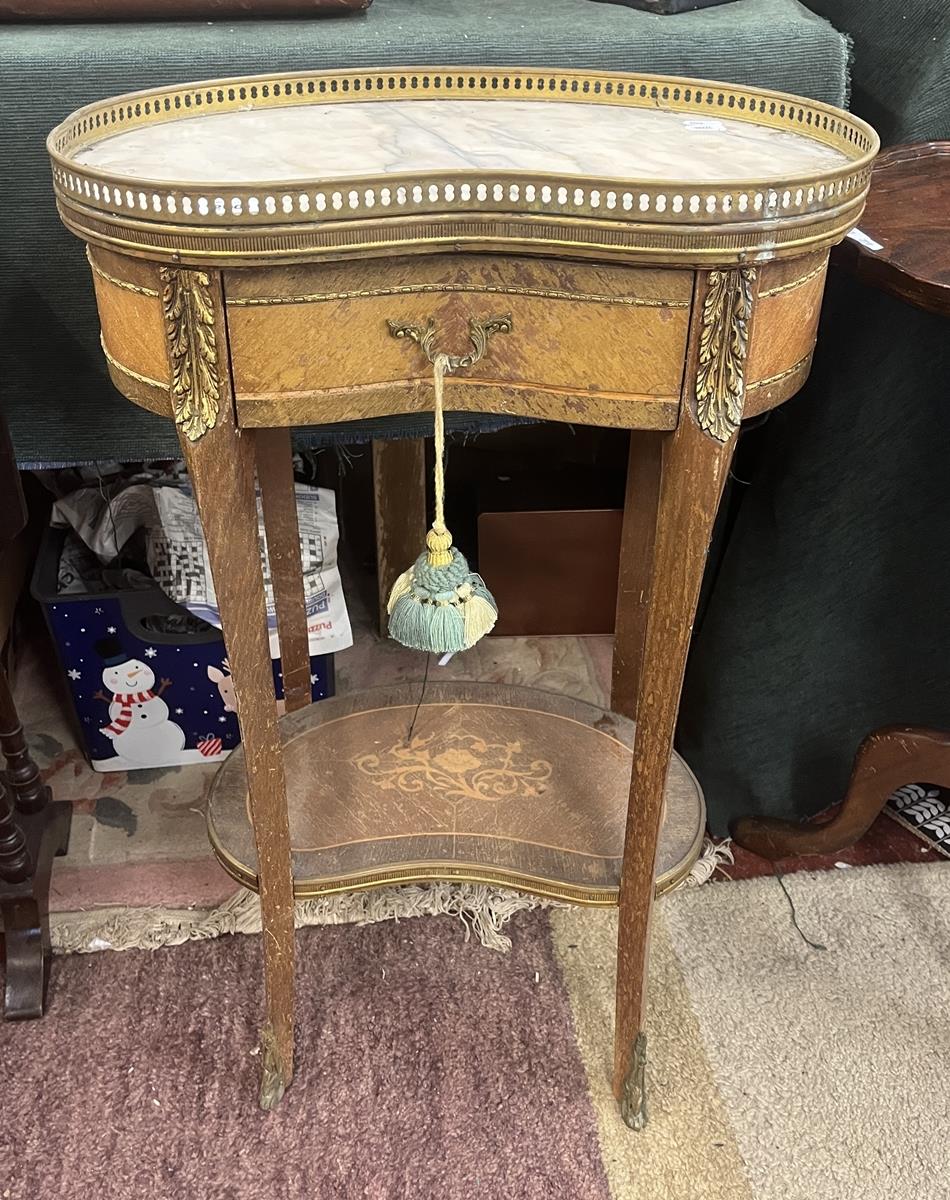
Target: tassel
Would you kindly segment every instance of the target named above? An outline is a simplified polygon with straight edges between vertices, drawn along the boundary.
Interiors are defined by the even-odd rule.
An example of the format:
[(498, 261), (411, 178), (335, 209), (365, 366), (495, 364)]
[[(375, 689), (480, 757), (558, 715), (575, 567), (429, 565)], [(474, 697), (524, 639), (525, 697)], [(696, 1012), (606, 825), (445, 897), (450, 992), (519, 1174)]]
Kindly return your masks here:
[(395, 605), (398, 600), (412, 591), (412, 570), (411, 569), (402, 573), (395, 582), (391, 590), (387, 605), (387, 612), (391, 615)]
[(444, 444), (443, 379), (452, 366), (446, 354), (437, 354), (434, 361), (435, 425), (435, 518), (426, 538), (426, 550), (409, 569), (398, 577), (391, 591), (387, 606), (390, 636), (407, 647), (440, 654), (455, 653), (471, 647), (492, 629), (497, 619), (497, 605), (480, 576), (470, 571), (466, 559), (452, 544), (452, 537), (444, 522)]

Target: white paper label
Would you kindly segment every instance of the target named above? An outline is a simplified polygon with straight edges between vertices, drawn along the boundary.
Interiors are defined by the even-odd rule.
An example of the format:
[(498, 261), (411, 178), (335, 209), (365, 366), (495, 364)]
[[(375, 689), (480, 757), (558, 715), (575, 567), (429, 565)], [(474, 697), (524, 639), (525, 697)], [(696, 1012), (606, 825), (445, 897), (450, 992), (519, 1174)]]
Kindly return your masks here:
[(723, 131), (726, 127), (722, 121), (715, 119), (705, 118), (707, 119), (685, 119), (683, 122), (684, 127), (691, 130), (704, 131)]
[(872, 239), (858, 228), (854, 228), (846, 236), (866, 249), (873, 251), (878, 251), (884, 248), (882, 244)]

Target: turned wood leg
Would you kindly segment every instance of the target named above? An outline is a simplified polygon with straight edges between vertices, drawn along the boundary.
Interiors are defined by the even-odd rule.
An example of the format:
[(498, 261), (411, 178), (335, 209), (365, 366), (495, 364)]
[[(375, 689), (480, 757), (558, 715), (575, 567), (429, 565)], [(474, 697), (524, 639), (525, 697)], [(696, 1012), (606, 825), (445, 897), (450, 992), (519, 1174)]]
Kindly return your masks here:
[(637, 699), (649, 601), (649, 592), (660, 485), (662, 439), (650, 431), (632, 430), (630, 439), (621, 546), (612, 670), (611, 709), (635, 720)]
[(891, 726), (876, 730), (863, 740), (855, 757), (850, 780), (843, 802), (834, 817), (820, 824), (804, 823), (774, 818), (745, 816), (734, 821), (731, 832), (738, 845), (772, 861), (803, 855), (835, 853), (852, 845), (867, 831), (894, 791), (910, 782), (924, 782), (950, 789), (950, 733), (922, 728)]
[(0, 742), (7, 766), (7, 781), (13, 795), (16, 808), (21, 812), (38, 812), (49, 802), (50, 790), (42, 783), (39, 770), (29, 753), (6, 671), (0, 665)]
[(254, 446), (251, 437), (235, 428), (221, 280), (217, 273), (162, 267), (163, 297), (176, 424), (202, 521), (234, 686), (247, 772), (249, 800), (258, 860), (258, 883), (262, 908), (266, 1014), (262, 1037), (261, 1107), (275, 1107), (293, 1076), (294, 897), (283, 760), (274, 697), (256, 511)]
[(274, 592), (281, 656), (281, 666), (286, 713), (290, 713), (309, 704), (311, 697), (309, 642), (293, 470), (290, 429), (261, 429), (254, 432), (258, 481), (260, 488), (271, 579)]
[(32, 870), (32, 864), (23, 831), (16, 818), (10, 794), (1, 775), (0, 778), (0, 880), (16, 884), (29, 877)]
[(0, 773), (0, 908), (4, 937), (5, 978), (3, 1016), (6, 1021), (42, 1017), (45, 1007), (51, 960), (48, 908), (52, 858), (67, 851), (72, 808), (67, 802), (49, 803), (49, 789), (40, 782), (39, 772), (28, 752), (6, 674), (0, 667), (0, 737), (9, 768), (5, 778)]
[(681, 413), (675, 433), (664, 436), (650, 592), (636, 709), (637, 724), (620, 889), (614, 1068), (613, 1087), (625, 1122), (633, 1129), (642, 1129), (646, 1119), (645, 1075), (646, 1039), (644, 1030), (645, 988), (651, 911), (655, 893), (656, 852), (663, 812), (663, 799), (689, 642), (712, 529), (730, 463), (743, 402), (743, 374), (753, 296), (754, 270), (741, 268), (726, 272), (714, 271), (697, 278)]
[(398, 439), (389, 441), (373, 440), (372, 447), (380, 632), (384, 637), (388, 631), (387, 602), (394, 580), (412, 564), (424, 548), (427, 520), (425, 464), (425, 442), (421, 439)]
[(41, 812), (25, 816), (26, 833), (33, 863), (33, 873), (17, 888), (9, 888), (0, 883), (0, 904), (4, 926), (6, 973), (3, 1016), (5, 1020), (38, 1019), (45, 1011), (52, 958), (49, 925), (49, 893), (53, 858), (67, 853), (72, 807), (68, 802), (49, 803)]

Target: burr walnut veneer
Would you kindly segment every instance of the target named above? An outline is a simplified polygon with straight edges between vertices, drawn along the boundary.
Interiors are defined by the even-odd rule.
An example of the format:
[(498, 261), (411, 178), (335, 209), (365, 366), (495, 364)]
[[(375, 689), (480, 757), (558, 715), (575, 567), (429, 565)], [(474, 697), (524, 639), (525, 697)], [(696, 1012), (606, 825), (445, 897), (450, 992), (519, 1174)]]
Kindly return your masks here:
[[(174, 417), (201, 510), (235, 686), (244, 745), (221, 769), (210, 808), (211, 839), (225, 868), (262, 895), (266, 984), (262, 1103), (274, 1105), (293, 1074), (293, 896), (420, 879), (478, 879), (590, 904), (620, 904), (614, 1086), (628, 1125), (645, 1121), (643, 989), (652, 896), (690, 867), (702, 836), (702, 794), (686, 767), (670, 753), (684, 665), (709, 536), (741, 419), (779, 405), (799, 388), (809, 370), (829, 250), (860, 217), (877, 137), (849, 114), (796, 97), (705, 81), (523, 69), (424, 68), (268, 76), (158, 89), (94, 104), (70, 116), (48, 139), (61, 218), (86, 243), (101, 318), (103, 347), (115, 385), (137, 404)], [(418, 689), (393, 689), (306, 707), (306, 637), (290, 464), (290, 427), (429, 409), (433, 355), (442, 349), (458, 366), (445, 380), (446, 407), (630, 429), (631, 443), (619, 589), (612, 712), (519, 688), (432, 685), (417, 715)], [(255, 476), (260, 486), (275, 586), (289, 713), (278, 726), (272, 695), (255, 506)], [(405, 505), (422, 524), (416, 496)]]

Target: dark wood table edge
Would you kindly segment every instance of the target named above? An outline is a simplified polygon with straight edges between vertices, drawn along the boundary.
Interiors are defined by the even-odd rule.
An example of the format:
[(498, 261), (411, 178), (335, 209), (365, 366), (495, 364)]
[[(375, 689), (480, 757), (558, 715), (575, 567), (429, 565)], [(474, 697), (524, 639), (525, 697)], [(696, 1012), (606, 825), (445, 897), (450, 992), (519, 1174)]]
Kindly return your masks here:
[[(849, 271), (861, 282), (893, 295), (922, 310), (950, 317), (950, 284), (946, 284), (911, 273), (889, 257), (886, 249), (874, 250), (850, 236), (832, 250), (832, 263)], [(872, 196), (874, 182), (882, 173), (907, 162), (936, 156), (950, 158), (950, 140), (901, 144), (883, 151), (876, 161), (872, 175)], [(888, 234), (887, 228), (875, 226), (866, 214), (858, 226), (860, 230), (875, 243)], [(950, 199), (948, 199), (948, 223), (950, 223)]]

